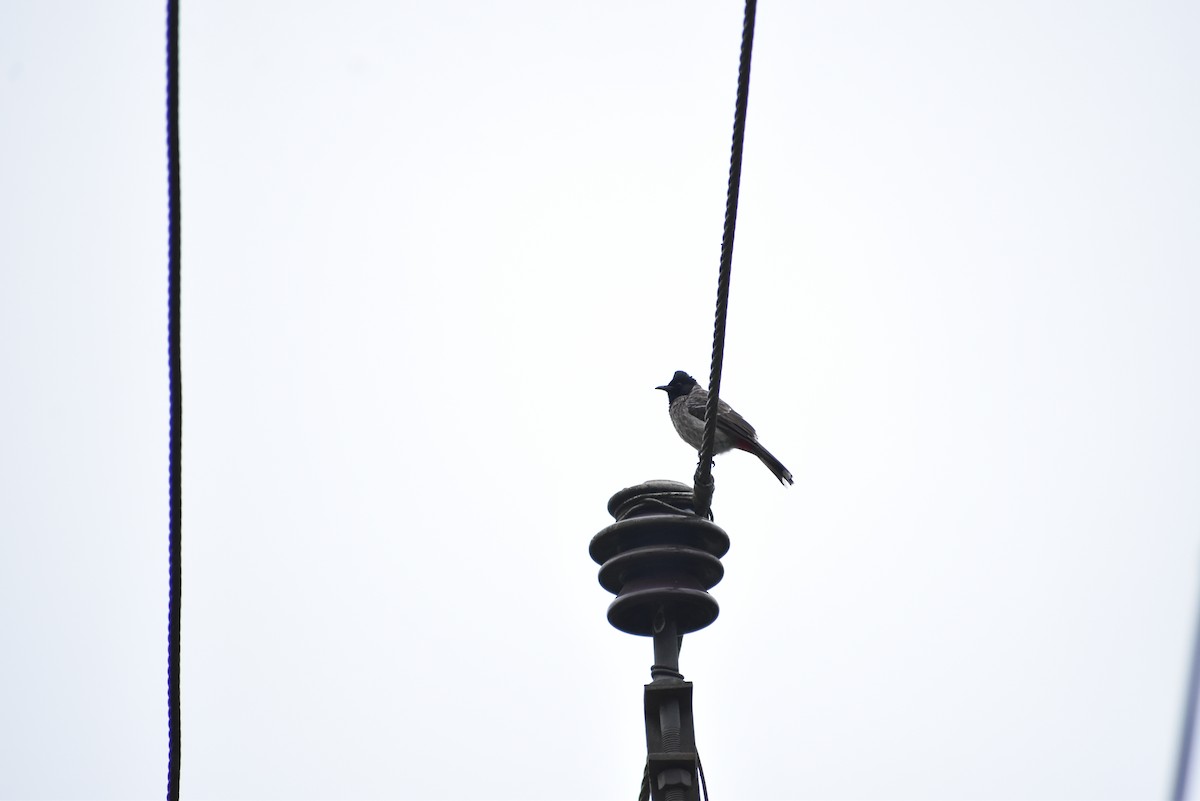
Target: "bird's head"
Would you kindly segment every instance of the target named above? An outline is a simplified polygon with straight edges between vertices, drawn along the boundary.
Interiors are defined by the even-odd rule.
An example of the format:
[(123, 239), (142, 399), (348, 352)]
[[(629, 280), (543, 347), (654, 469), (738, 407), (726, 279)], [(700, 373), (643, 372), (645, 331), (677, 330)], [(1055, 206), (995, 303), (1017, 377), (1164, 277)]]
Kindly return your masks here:
[(665, 391), (668, 395), (669, 402), (673, 401), (677, 398), (688, 395), (692, 390), (698, 386), (698, 382), (688, 374), (682, 371), (677, 371), (674, 375), (672, 379), (668, 384), (656, 387), (656, 389)]

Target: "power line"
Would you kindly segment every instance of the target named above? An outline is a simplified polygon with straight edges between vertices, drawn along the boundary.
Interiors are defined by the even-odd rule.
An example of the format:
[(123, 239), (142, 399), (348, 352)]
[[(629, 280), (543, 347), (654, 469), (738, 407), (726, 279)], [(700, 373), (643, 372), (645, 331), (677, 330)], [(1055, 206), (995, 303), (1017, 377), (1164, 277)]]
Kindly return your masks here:
[(711, 471), (715, 445), (716, 423), (722, 367), (733, 249), (740, 185), (743, 145), (745, 131), (756, 6), (756, 0), (746, 0), (740, 57), (729, 175), (715, 317), (713, 349), (705, 427), (699, 463), (695, 477), (695, 512), (703, 517), (709, 515), (714, 487)]
[(168, 267), (168, 351), (169, 373), (169, 601), (168, 624), (168, 801), (179, 801), (181, 751), (180, 684), (180, 648), (182, 573), (182, 519), (181, 486), (182, 410), (180, 324), (181, 211), (179, 139), (179, 63), (178, 50), (179, 28), (179, 0), (167, 0), (167, 135), (169, 244)]
[(1185, 706), (1172, 793), (1171, 797), (1173, 801), (1183, 801), (1187, 794), (1196, 720), (1196, 708), (1200, 695), (1200, 609), (1196, 617), (1196, 629), (1193, 635), (1193, 648), (1185, 702)]

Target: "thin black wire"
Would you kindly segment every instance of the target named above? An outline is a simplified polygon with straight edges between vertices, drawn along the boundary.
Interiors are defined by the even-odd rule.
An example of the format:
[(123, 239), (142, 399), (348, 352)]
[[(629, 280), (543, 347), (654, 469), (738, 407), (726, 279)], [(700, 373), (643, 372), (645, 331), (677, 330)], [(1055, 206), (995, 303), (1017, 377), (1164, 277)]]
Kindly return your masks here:
[(1193, 649), (1185, 703), (1184, 718), (1181, 731), (1172, 796), (1173, 801), (1182, 801), (1186, 797), (1196, 720), (1196, 710), (1197, 702), (1200, 698), (1200, 610), (1197, 610), (1196, 627), (1193, 637)]
[(745, 131), (756, 6), (756, 0), (746, 0), (740, 58), (728, 187), (716, 306), (712, 360), (705, 427), (699, 463), (695, 478), (695, 513), (706, 518), (709, 514), (714, 486), (711, 471), (715, 443), (716, 423), (722, 367), (733, 249), (740, 185), (743, 145)]
[(169, 420), (169, 567), (170, 579), (168, 625), (168, 714), (169, 740), (167, 797), (169, 801), (179, 801), (181, 753), (180, 680), (180, 647), (182, 572), (181, 558), (182, 535), (181, 474), (182, 415), (180, 324), (181, 216), (179, 124), (179, 65), (178, 50), (179, 28), (179, 0), (167, 0), (167, 138), (169, 226), (168, 297)]

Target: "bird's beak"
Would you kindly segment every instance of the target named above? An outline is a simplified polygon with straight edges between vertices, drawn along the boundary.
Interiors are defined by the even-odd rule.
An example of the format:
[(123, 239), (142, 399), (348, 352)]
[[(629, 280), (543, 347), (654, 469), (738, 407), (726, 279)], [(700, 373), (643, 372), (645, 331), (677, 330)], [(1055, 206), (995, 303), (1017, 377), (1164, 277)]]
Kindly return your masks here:
[(661, 390), (666, 391), (668, 390), (668, 386), (664, 385), (662, 386), (658, 386), (654, 388), (657, 390)]

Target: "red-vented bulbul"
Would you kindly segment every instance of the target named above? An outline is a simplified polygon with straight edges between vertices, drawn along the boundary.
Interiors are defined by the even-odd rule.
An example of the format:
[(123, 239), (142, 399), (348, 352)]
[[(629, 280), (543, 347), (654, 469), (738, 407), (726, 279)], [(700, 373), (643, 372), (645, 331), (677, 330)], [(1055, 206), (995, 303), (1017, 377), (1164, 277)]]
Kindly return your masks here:
[[(664, 391), (668, 394), (670, 418), (677, 432), (682, 439), (698, 451), (702, 445), (708, 392), (700, 387), (694, 378), (682, 371), (676, 371), (670, 383), (655, 388)], [(786, 467), (759, 443), (754, 428), (722, 399), (718, 401), (714, 454), (726, 452), (735, 448), (750, 452), (759, 458), (782, 483), (793, 484), (793, 477)]]

